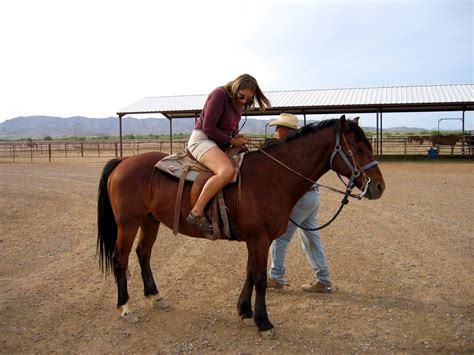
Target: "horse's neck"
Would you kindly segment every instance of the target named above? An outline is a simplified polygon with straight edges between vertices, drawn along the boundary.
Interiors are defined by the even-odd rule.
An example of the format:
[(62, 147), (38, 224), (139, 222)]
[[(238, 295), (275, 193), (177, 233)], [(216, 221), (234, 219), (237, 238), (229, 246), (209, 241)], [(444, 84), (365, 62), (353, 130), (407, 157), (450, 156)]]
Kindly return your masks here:
[[(275, 157), (300, 174), (313, 181), (317, 180), (325, 173), (329, 170), (329, 162), (334, 143), (330, 134), (332, 130), (311, 133), (288, 142), (284, 143), (281, 147), (278, 152), (275, 152)], [(290, 171), (284, 171), (285, 178), (297, 184), (305, 183), (311, 185), (311, 182)]]
[(304, 136), (295, 139), (291, 141), (277, 144), (267, 149), (266, 152), (289, 168), (284, 167), (263, 154), (256, 152), (245, 173), (252, 175), (265, 185), (267, 190), (280, 195), (289, 195), (292, 199), (302, 196), (312, 185), (312, 181), (316, 181), (325, 173), (329, 170), (329, 161), (335, 143), (334, 138), (334, 134), (332, 129), (326, 129), (319, 132), (309, 133)]

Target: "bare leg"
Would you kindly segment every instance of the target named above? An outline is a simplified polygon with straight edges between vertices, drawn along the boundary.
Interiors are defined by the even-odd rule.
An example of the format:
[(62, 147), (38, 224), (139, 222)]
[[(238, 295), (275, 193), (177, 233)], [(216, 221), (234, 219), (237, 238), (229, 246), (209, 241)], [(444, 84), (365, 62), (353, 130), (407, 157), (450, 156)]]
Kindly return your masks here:
[(232, 164), (224, 152), (217, 147), (214, 147), (209, 150), (201, 157), (200, 162), (213, 171), (214, 175), (206, 182), (195, 205), (191, 211), (196, 215), (202, 215), (207, 204), (232, 178), (234, 173), (234, 169)]

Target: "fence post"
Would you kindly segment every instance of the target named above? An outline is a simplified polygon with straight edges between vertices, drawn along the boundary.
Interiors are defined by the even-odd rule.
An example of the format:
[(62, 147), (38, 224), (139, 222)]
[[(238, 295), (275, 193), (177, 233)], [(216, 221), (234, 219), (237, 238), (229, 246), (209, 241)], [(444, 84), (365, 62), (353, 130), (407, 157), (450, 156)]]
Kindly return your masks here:
[(98, 157), (100, 157), (100, 143), (97, 143), (97, 145)]
[(33, 160), (33, 146), (31, 146), (30, 149), (30, 161), (32, 164)]
[(85, 156), (84, 155), (83, 153), (84, 153), (83, 147), (83, 143), (81, 141), (80, 147), (81, 145), (81, 157)]
[(405, 159), (407, 159), (407, 138), (405, 138), (404, 141), (404, 149)]
[(15, 144), (13, 144), (13, 161), (15, 164), (15, 152), (16, 154), (15, 149)]
[(48, 146), (48, 150), (49, 162), (51, 162), (52, 151), (51, 147), (51, 143), (49, 143)]

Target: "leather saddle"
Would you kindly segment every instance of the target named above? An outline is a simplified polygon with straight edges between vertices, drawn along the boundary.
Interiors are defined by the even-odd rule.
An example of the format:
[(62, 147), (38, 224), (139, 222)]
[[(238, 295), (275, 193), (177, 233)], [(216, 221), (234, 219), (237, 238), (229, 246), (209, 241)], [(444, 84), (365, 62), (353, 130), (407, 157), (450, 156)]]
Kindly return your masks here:
[[(212, 171), (194, 159), (190, 153), (186, 150), (170, 155), (160, 160), (154, 167), (178, 179), (179, 183), (178, 188), (175, 205), (173, 225), (173, 234), (177, 235), (179, 227), (179, 218), (181, 209), (182, 197), (185, 181), (193, 182), (190, 195), (191, 206), (194, 206), (207, 180), (213, 175)], [(206, 237), (212, 240), (219, 239), (221, 231), (227, 238), (232, 239), (230, 222), (222, 191), (222, 189), (215, 197), (210, 205), (205, 212), (209, 220), (213, 226), (213, 235), (207, 235)], [(235, 170), (234, 177), (230, 183), (234, 183), (238, 180), (240, 167), (242, 163), (246, 150), (241, 147), (231, 147), (225, 152), (234, 166)]]

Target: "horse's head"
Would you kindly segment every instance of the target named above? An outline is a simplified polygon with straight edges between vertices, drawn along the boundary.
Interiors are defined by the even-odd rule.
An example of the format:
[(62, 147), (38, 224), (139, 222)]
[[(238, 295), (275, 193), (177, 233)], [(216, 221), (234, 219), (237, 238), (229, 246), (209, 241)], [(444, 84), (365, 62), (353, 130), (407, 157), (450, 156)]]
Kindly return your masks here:
[(385, 183), (381, 172), (374, 158), (371, 144), (358, 124), (358, 117), (352, 120), (347, 120), (343, 114), (334, 126), (336, 137), (336, 144), (330, 160), (331, 169), (340, 174), (349, 178), (349, 185), (354, 185), (362, 191), (362, 195), (370, 199), (376, 199), (380, 198), (385, 188)]

